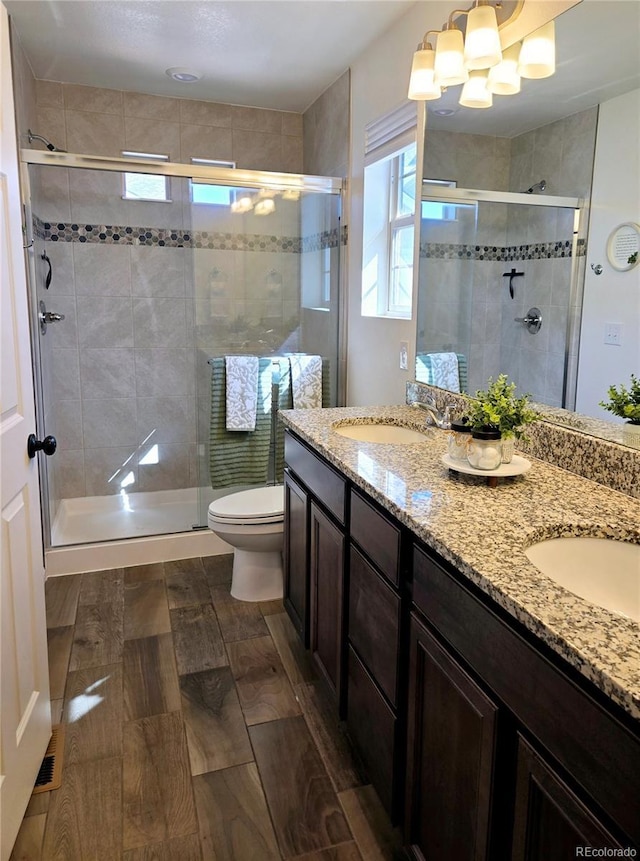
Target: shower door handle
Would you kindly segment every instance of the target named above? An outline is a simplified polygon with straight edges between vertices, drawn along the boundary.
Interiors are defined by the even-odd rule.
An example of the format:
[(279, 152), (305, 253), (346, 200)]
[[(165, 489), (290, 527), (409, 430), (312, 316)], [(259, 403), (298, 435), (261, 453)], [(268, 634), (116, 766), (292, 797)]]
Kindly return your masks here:
[(37, 439), (36, 434), (29, 434), (27, 441), (27, 450), (29, 458), (31, 459), (35, 458), (38, 451), (42, 450), (46, 456), (50, 456), (55, 453), (57, 446), (57, 442), (54, 436), (48, 435), (42, 441)]

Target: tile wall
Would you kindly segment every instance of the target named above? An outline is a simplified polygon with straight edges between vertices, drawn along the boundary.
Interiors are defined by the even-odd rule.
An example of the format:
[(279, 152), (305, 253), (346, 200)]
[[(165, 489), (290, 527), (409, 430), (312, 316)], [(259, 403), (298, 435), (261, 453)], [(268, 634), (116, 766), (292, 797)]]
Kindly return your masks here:
[(303, 122), (300, 114), (180, 98), (175, 98), (36, 80), (36, 115), (38, 132), (69, 152), (119, 157), (123, 149), (164, 154), (172, 161), (188, 163), (192, 157), (235, 161), (238, 168), (293, 172), (303, 172)]

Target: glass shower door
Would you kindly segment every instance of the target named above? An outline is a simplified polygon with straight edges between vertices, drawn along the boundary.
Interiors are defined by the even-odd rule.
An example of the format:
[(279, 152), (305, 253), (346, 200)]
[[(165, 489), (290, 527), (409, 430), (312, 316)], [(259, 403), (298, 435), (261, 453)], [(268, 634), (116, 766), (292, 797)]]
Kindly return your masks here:
[[(290, 354), (318, 355), (323, 361), (323, 406), (336, 405), (338, 394), (338, 343), (340, 252), (340, 194), (284, 186), (242, 187), (192, 180), (189, 216), (193, 241), (188, 262), (193, 285), (194, 346), (196, 369), (198, 524), (206, 527), (208, 505), (216, 498), (251, 487), (282, 482), (283, 430), (277, 419), (277, 409), (291, 407), (290, 380), (285, 382)], [(258, 414), (255, 431), (235, 433), (226, 431), (224, 379), (225, 357), (244, 355), (258, 358)], [(261, 413), (269, 413), (268, 423)]]

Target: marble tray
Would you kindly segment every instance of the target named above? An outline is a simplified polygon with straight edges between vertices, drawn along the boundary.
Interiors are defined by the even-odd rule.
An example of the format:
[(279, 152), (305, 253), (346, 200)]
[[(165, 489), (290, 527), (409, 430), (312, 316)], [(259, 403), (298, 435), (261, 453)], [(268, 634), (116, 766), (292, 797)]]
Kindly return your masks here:
[(449, 454), (444, 454), (441, 459), (442, 463), (450, 469), (461, 473), (480, 476), (481, 477), (507, 477), (520, 475), (528, 471), (531, 467), (531, 462), (522, 456), (514, 455), (510, 463), (504, 463), (494, 470), (487, 470), (474, 468), (469, 464), (462, 461), (451, 458)]

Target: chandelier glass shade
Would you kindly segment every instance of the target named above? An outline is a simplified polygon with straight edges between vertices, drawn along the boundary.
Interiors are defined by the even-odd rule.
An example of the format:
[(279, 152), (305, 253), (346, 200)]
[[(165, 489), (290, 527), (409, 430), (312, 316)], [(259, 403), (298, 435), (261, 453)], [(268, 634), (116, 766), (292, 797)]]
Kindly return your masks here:
[(494, 8), (488, 5), (478, 5), (470, 10), (467, 17), (466, 35), (464, 41), (464, 65), (470, 71), (486, 69), (498, 64), (502, 58), (502, 53), (496, 15)]
[(522, 77), (533, 79), (542, 79), (555, 74), (555, 22), (551, 21), (524, 38), (519, 58), (518, 71)]
[(470, 73), (469, 80), (464, 84), (459, 101), (460, 106), (475, 108), (488, 108), (492, 106), (493, 102), (492, 93), (487, 89), (488, 77), (486, 70), (475, 70)]
[[(408, 95), (409, 100), (438, 100), (446, 88), (464, 84), (459, 101), (463, 107), (484, 108), (492, 106), (492, 95), (514, 95), (521, 91), (521, 78), (540, 79), (553, 75), (555, 71), (555, 25), (553, 19), (525, 36), (523, 40), (502, 49), (495, 9), (487, 0), (478, 0), (469, 11), (459, 10), (454, 11), (441, 31), (428, 31), (413, 56)], [(465, 35), (452, 20), (462, 15), (468, 16)], [(436, 33), (435, 52), (427, 37), (432, 33)]]
[(414, 54), (410, 81), (409, 98), (416, 100), (430, 100), (439, 99), (442, 93), (441, 86), (435, 82), (435, 52), (428, 42), (426, 47), (419, 46)]
[(454, 86), (465, 83), (468, 79), (468, 71), (464, 64), (464, 42), (462, 32), (456, 28), (452, 28), (443, 31), (438, 34), (435, 56), (435, 78), (440, 87)]

